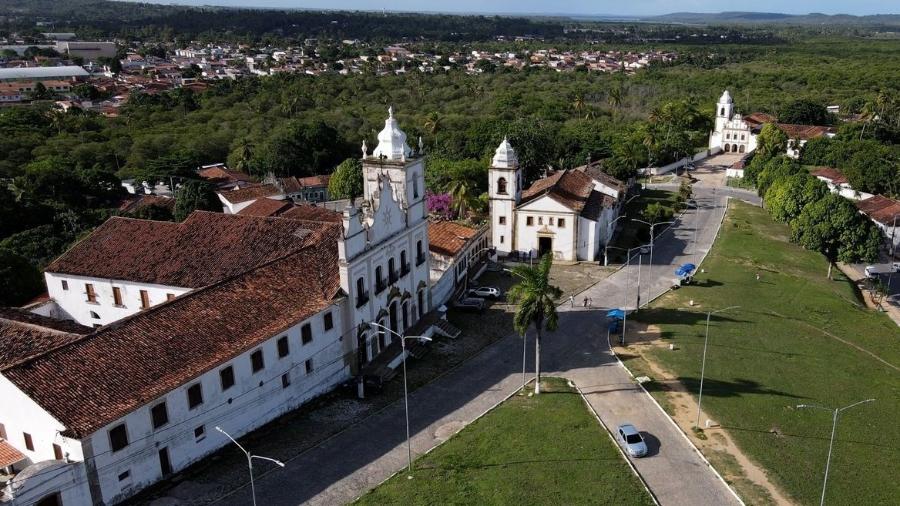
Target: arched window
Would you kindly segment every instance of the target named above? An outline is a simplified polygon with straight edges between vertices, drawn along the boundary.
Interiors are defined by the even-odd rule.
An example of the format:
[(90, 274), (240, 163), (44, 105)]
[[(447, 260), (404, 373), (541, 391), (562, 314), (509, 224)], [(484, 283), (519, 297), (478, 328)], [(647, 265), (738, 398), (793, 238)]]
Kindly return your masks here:
[(739, 148), (739, 153), (744, 153), (745, 151), (745, 147), (744, 145), (740, 145)]
[(406, 251), (402, 250), (400, 254), (400, 262), (401, 274), (404, 275), (409, 272), (409, 267), (407, 262), (407, 258)]
[(388, 276), (392, 285), (397, 279), (397, 273), (395, 269), (395, 261), (393, 257), (388, 260)]
[(412, 182), (413, 184), (413, 197), (417, 199), (419, 196), (418, 179), (417, 174), (414, 173)]
[(730, 152), (731, 151), (731, 147), (730, 144), (725, 144), (725, 150), (726, 152)]
[(732, 152), (737, 152), (738, 150), (738, 148), (736, 144), (732, 144)]
[(377, 266), (375, 271), (376, 287), (376, 293), (380, 293), (385, 287), (383, 273), (382, 266)]
[(720, 112), (720, 116), (725, 116), (725, 108), (723, 107)]
[(507, 180), (504, 178), (499, 178), (497, 181), (497, 193), (503, 195), (507, 194)]

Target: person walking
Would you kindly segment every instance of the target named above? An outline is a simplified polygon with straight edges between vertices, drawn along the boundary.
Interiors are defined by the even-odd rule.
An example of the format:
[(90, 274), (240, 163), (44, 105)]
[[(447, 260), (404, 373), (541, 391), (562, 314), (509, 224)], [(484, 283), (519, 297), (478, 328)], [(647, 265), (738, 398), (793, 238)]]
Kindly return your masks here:
[(588, 302), (588, 298), (585, 296), (583, 300), (583, 307), (586, 308), (587, 308)]
[(574, 308), (574, 295), (570, 295), (569, 299), (570, 301), (570, 307), (573, 308)]

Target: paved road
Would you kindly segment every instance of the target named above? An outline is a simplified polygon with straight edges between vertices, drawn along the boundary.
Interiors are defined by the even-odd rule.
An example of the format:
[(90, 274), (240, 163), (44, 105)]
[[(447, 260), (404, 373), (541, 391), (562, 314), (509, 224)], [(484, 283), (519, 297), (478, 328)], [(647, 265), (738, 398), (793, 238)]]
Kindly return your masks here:
[[(623, 306), (626, 292), (635, 294), (637, 267), (624, 268), (585, 292), (601, 307), (590, 310), (563, 308), (559, 330), (546, 338), (543, 348), (543, 370), (573, 379), (608, 426), (614, 427), (627, 419), (647, 432), (652, 454), (633, 462), (662, 505), (727, 505), (740, 503), (661, 410), (637, 387), (609, 350), (604, 329), (605, 308)], [(406, 454), (403, 404), (401, 400), (288, 462), (286, 466), (256, 479), (258, 504), (277, 505), (348, 503), (405, 466)], [(522, 383), (522, 339), (509, 335), (444, 376), (410, 394), (414, 457), (437, 445), (520, 387)], [(664, 292), (672, 282), (674, 264), (699, 259), (711, 245), (724, 211), (727, 191), (698, 188), (694, 193), (700, 208), (686, 212), (672, 229), (662, 233), (654, 249), (653, 270), (644, 263), (641, 274), (644, 298)], [(223, 500), (222, 504), (249, 505), (251, 492), (245, 488)], [(530, 377), (533, 370), (533, 346), (529, 346), (526, 362)]]

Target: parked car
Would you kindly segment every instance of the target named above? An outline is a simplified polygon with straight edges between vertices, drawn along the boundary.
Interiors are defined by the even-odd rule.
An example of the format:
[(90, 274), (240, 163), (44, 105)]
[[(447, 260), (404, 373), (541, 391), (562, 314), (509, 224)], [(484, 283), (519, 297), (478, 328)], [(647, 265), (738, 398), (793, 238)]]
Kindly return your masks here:
[(463, 311), (482, 312), (485, 306), (485, 300), (481, 298), (473, 297), (465, 297), (460, 299), (456, 302), (455, 307)]
[(499, 288), (491, 286), (483, 286), (479, 287), (473, 288), (468, 291), (468, 296), (473, 296), (487, 298), (498, 299), (502, 296), (502, 292)]
[(638, 430), (629, 422), (618, 427), (617, 432), (617, 438), (630, 457), (636, 458), (646, 456), (648, 451), (646, 444)]
[(896, 273), (900, 272), (900, 262), (894, 262), (889, 265), (885, 266), (877, 265), (870, 265), (865, 267), (864, 271), (867, 278), (872, 278), (877, 277), (878, 274), (888, 274), (892, 272)]

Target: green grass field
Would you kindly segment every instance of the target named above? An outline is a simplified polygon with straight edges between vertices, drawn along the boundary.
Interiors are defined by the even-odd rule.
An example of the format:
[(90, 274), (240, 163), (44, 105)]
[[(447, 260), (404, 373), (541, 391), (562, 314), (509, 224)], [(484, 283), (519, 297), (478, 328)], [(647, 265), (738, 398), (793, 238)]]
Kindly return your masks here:
[[(839, 422), (826, 500), (830, 504), (896, 504), (900, 497), (900, 378), (900, 329), (884, 315), (864, 308), (853, 284), (835, 270), (835, 281), (826, 279), (827, 264), (823, 257), (787, 242), (788, 227), (773, 222), (764, 210), (742, 203), (732, 203), (717, 242), (696, 279), (698, 284), (667, 294), (638, 316), (641, 321), (660, 325), (663, 339), (676, 344), (675, 352), (659, 346), (648, 355), (676, 375), (696, 395), (699, 383), (706, 311), (737, 305), (741, 308), (712, 316), (702, 407), (731, 434), (743, 451), (769, 471), (771, 479), (800, 504), (818, 504), (831, 429), (830, 412), (795, 409), (796, 404), (807, 403), (838, 407), (872, 397), (877, 401), (845, 412)], [(690, 299), (700, 306), (688, 308)]]
[(369, 505), (400, 504), (440, 505), (453, 504), (513, 504), (518, 505), (587, 504), (645, 505), (653, 502), (603, 429), (576, 392), (559, 379), (547, 378), (541, 385), (547, 389), (537, 396), (514, 396), (414, 463), (413, 479), (407, 479), (407, 472), (401, 472), (360, 499), (357, 504)]

